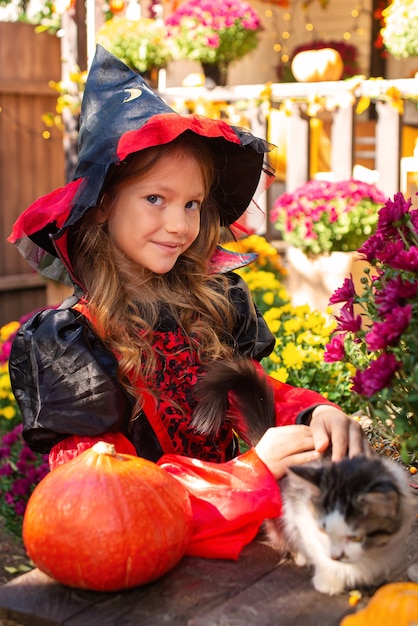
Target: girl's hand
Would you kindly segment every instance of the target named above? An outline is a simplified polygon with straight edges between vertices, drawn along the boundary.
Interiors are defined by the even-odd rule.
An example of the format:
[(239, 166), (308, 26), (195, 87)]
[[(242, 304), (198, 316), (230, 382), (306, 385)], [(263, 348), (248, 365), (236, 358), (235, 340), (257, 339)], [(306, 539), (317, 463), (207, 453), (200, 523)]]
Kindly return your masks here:
[(255, 447), (255, 451), (259, 457), (265, 464), (277, 480), (285, 475), (289, 466), (302, 464), (310, 461), (317, 460), (320, 456), (320, 452), (315, 449), (313, 432), (310, 426), (298, 425), (288, 425), (286, 426), (272, 427), (267, 430)]
[(279, 426), (268, 429), (255, 447), (258, 456), (265, 463), (277, 480), (285, 475), (289, 466), (296, 465), (319, 459), (324, 452), (331, 446), (331, 461), (338, 461), (348, 454), (351, 457), (359, 454), (363, 454), (370, 457), (374, 454), (358, 422), (349, 417), (338, 408), (327, 405), (320, 405), (313, 410), (310, 426), (298, 425)]
[(364, 435), (360, 423), (349, 417), (338, 408), (327, 405), (320, 405), (313, 410), (310, 425), (315, 449), (320, 453), (325, 452), (330, 445), (331, 447), (331, 461), (338, 461), (348, 454), (351, 457), (361, 454), (368, 456), (373, 456), (373, 451)]

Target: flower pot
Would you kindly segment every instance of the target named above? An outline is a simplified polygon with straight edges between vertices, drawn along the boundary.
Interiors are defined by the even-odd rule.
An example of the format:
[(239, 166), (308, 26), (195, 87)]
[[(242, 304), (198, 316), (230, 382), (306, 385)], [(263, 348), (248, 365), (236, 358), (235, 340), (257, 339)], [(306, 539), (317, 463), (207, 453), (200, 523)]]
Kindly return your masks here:
[[(296, 306), (307, 304), (325, 314), (329, 305), (329, 299), (336, 289), (342, 286), (344, 279), (352, 274), (356, 289), (360, 291), (360, 280), (367, 263), (361, 259), (357, 252), (333, 252), (329, 255), (319, 256), (312, 259), (308, 258), (300, 249), (290, 246), (286, 250), (286, 259), (288, 270), (288, 275), (285, 282), (292, 304)], [(332, 310), (333, 314), (338, 313), (340, 306), (333, 305)]]
[(227, 82), (228, 66), (227, 64), (215, 63), (201, 63), (202, 67), (205, 78), (205, 87), (212, 88), (216, 86), (226, 86)]

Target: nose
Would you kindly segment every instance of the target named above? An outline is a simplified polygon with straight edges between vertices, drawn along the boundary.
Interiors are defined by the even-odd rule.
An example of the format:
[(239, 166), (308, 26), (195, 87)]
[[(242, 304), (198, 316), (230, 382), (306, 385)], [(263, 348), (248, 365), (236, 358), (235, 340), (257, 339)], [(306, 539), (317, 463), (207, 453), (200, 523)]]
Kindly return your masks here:
[(331, 551), (331, 559), (335, 561), (340, 561), (344, 559), (345, 557), (345, 555), (344, 550), (339, 550), (335, 549)]
[(186, 213), (184, 206), (173, 205), (167, 210), (166, 215), (165, 227), (167, 232), (179, 235), (183, 235), (187, 234), (188, 230), (188, 225)]

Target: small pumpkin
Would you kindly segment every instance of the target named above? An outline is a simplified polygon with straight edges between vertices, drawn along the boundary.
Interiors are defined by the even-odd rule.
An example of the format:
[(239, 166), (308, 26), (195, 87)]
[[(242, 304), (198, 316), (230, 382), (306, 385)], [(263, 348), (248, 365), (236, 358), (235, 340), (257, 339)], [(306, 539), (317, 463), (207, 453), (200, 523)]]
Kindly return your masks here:
[(188, 494), (179, 482), (157, 465), (147, 460), (127, 454), (118, 454), (112, 444), (100, 442), (67, 463), (53, 470), (36, 486), (28, 502), (23, 521), (23, 539), (28, 555), (39, 569), (61, 583), (73, 587), (102, 591), (114, 591), (139, 585), (157, 579), (176, 565), (182, 557), (190, 540), (192, 524), (191, 506)]
[(418, 584), (411, 582), (400, 582), (396, 583), (390, 583), (383, 586), (374, 594), (365, 608), (353, 614), (347, 616), (341, 621), (340, 626), (369, 626), (373, 625), (380, 626), (411, 626), (418, 623)]
[(109, 3), (109, 9), (113, 15), (121, 13), (125, 8), (125, 1), (123, 0), (110, 0)]
[(322, 48), (313, 50), (304, 50), (296, 54), (292, 61), (291, 66), (292, 72), (295, 78), (299, 82), (337, 81), (342, 77), (344, 69), (344, 64), (341, 56), (339, 52), (332, 48)]

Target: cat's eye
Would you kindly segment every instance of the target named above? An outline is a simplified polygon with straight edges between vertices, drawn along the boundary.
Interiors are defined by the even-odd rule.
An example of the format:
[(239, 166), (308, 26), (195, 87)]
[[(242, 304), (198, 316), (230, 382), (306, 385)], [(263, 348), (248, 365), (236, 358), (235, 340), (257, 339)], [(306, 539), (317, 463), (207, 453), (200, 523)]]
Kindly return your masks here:
[(349, 541), (356, 543), (360, 543), (363, 541), (363, 537), (360, 535), (351, 535), (348, 537)]

